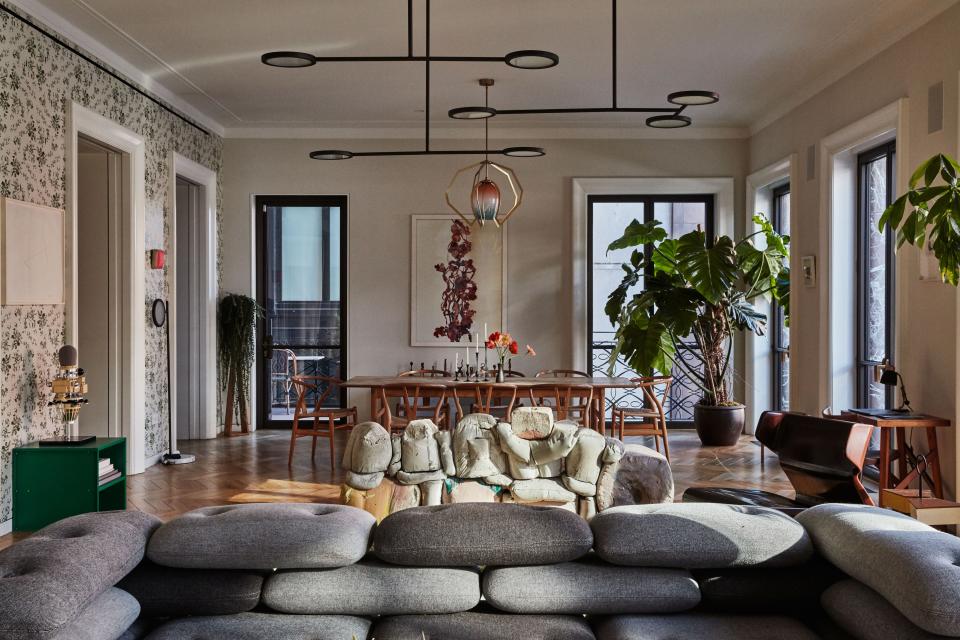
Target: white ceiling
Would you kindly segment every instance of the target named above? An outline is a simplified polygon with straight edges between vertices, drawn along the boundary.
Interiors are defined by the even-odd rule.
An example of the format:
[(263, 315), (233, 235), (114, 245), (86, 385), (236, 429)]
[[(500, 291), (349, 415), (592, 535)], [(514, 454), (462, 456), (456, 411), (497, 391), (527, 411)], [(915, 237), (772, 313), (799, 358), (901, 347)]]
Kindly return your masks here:
[[(140, 80), (228, 135), (252, 135), (265, 129), (326, 128), (414, 130), (423, 120), (424, 63), (332, 63), (296, 70), (269, 68), (258, 61), (263, 52), (281, 49), (304, 50), (320, 55), (405, 55), (407, 45), (405, 1), (394, 0), (14, 0), (55, 27), (69, 24), (75, 40), (84, 35), (121, 59), (118, 68), (140, 70)], [(696, 127), (738, 131), (764, 124), (952, 5), (956, 0), (619, 0), (619, 106), (661, 106), (670, 91), (707, 88), (721, 93), (718, 105), (688, 108)], [(451, 123), (445, 113), (451, 107), (481, 103), (482, 94), (475, 80), (490, 76), (498, 82), (491, 90), (491, 106), (506, 108), (610, 106), (610, 4), (609, 0), (435, 0), (432, 4), (432, 55), (501, 55), (517, 49), (535, 48), (555, 51), (561, 58), (557, 68), (537, 71), (517, 70), (498, 63), (433, 63), (431, 116), (436, 126), (475, 132), (476, 123)], [(491, 127), (618, 127), (643, 120), (641, 114), (583, 114), (575, 116), (499, 116)], [(414, 54), (423, 54), (425, 0), (414, 0)]]

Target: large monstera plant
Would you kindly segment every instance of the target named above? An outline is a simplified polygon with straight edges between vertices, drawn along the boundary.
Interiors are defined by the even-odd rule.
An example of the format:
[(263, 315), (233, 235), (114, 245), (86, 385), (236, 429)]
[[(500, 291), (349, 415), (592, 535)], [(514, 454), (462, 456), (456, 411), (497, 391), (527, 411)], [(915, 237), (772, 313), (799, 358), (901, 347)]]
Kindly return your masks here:
[[(658, 221), (631, 221), (622, 237), (609, 244), (608, 251), (634, 247), (628, 262), (623, 264), (625, 274), (621, 283), (608, 297), (605, 312), (616, 328), (616, 343), (613, 363), (621, 356), (631, 369), (642, 375), (680, 371), (701, 389), (701, 404), (709, 406), (732, 406), (729, 369), (733, 331), (749, 331), (762, 336), (766, 331), (767, 317), (752, 304), (760, 296), (769, 296), (789, 311), (789, 237), (778, 234), (765, 216), (758, 214), (753, 219), (759, 230), (737, 242), (725, 235), (708, 244), (706, 234), (699, 229), (672, 240)], [(680, 357), (679, 350), (690, 346), (691, 340), (697, 349), (687, 349), (688, 356)], [(642, 280), (643, 289), (639, 293), (629, 294)]]
[(910, 178), (908, 191), (892, 203), (883, 213), (879, 222), (879, 227), (881, 234), (888, 225), (897, 232), (897, 248), (901, 247), (904, 242), (921, 247), (927, 244), (938, 261), (941, 279), (956, 287), (960, 279), (960, 184), (958, 178), (960, 166), (955, 159), (939, 153), (920, 165)]

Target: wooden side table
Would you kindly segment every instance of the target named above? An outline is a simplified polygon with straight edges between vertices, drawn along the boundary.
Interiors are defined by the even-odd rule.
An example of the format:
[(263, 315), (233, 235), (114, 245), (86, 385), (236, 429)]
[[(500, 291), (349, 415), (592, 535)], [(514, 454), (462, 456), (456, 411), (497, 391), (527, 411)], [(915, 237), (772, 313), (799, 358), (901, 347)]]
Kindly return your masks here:
[[(13, 531), (33, 531), (64, 518), (82, 513), (112, 510), (124, 510), (126, 506), (126, 438), (102, 438), (77, 446), (39, 446), (38, 441), (14, 448), (12, 455), (13, 508)], [(100, 458), (107, 458), (120, 472), (120, 476), (98, 487), (98, 467)]]
[(960, 503), (933, 497), (926, 491), (923, 497), (919, 496), (917, 490), (891, 489), (883, 489), (881, 497), (882, 501), (889, 509), (911, 516), (919, 521), (932, 526), (954, 525), (960, 527)]
[[(907, 442), (907, 430), (920, 429), (926, 434), (929, 450), (926, 456), (934, 496), (943, 499), (943, 492), (936, 431), (937, 427), (950, 427), (952, 423), (948, 419), (922, 414), (907, 414), (903, 417), (887, 418), (872, 416), (858, 413), (852, 410), (845, 410), (840, 419), (876, 426), (880, 431), (880, 458), (879, 465), (881, 494), (880, 499), (881, 506), (885, 506), (883, 489), (907, 489), (918, 476), (916, 461), (916, 455)], [(891, 466), (895, 459), (899, 463), (897, 473), (891, 471)], [(910, 471), (901, 477), (896, 474), (902, 474), (908, 466), (912, 467)], [(896, 443), (892, 442), (895, 435)]]

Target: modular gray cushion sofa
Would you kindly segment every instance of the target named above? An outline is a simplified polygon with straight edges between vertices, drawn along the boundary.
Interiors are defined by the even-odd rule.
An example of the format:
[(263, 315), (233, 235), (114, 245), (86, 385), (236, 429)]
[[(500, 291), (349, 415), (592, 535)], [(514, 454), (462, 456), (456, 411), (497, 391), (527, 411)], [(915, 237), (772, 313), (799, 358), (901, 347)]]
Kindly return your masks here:
[(378, 527), (366, 511), (338, 505), (241, 505), (203, 509), (160, 524), (155, 518), (134, 512), (91, 514), (63, 520), (0, 553), (0, 638), (40, 640), (212, 640), (268, 638), (282, 640), (395, 640), (399, 639), (664, 640), (691, 637), (722, 639), (895, 638), (960, 637), (956, 611), (960, 581), (960, 547), (956, 538), (886, 510), (853, 505), (820, 505), (794, 519), (764, 508), (691, 503), (610, 509), (587, 521), (564, 509), (504, 504), (465, 504), (410, 508), (387, 517)]

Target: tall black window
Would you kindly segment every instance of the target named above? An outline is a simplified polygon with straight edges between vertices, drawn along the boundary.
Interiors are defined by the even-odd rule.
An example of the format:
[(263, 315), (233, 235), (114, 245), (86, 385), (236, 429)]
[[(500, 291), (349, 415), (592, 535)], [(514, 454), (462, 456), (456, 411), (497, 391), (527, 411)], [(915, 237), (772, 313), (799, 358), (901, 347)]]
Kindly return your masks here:
[[(614, 328), (604, 313), (604, 307), (609, 293), (618, 286), (623, 276), (621, 265), (629, 259), (631, 248), (607, 253), (607, 246), (622, 235), (624, 230), (633, 219), (644, 221), (659, 220), (671, 238), (677, 238), (699, 227), (706, 232), (708, 241), (713, 238), (714, 216), (714, 195), (700, 195), (641, 195), (589, 196), (588, 201), (588, 262), (591, 274), (588, 279), (589, 333), (588, 356), (592, 371), (597, 375), (607, 375), (614, 343)], [(693, 406), (700, 397), (700, 390), (679, 371), (672, 371), (674, 379), (667, 408), (667, 419), (676, 426), (685, 426), (692, 421)], [(615, 403), (622, 406), (641, 406), (644, 400), (629, 390), (612, 390), (608, 392), (608, 408)], [(618, 361), (615, 366), (616, 375), (634, 376), (623, 361)], [(695, 367), (695, 355), (688, 354), (690, 365)], [(644, 289), (642, 280), (636, 285), (636, 292)], [(682, 349), (679, 357), (685, 357)]]
[(858, 194), (856, 266), (857, 280), (857, 377), (858, 407), (889, 408), (893, 400), (893, 390), (878, 383), (873, 375), (877, 365), (887, 358), (892, 362), (894, 331), (894, 238), (889, 229), (879, 232), (878, 225), (880, 216), (892, 200), (894, 184), (895, 142), (891, 141), (858, 155)]
[[(790, 382), (790, 357), (789, 350), (790, 336), (784, 311), (780, 305), (774, 302), (772, 308), (772, 320), (771, 343), (773, 359), (773, 406), (775, 410), (785, 411), (789, 410)], [(789, 235), (790, 231), (790, 184), (786, 183), (774, 188), (772, 192), (772, 223), (778, 234)]]

